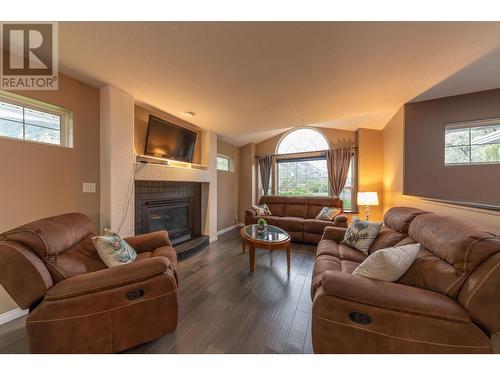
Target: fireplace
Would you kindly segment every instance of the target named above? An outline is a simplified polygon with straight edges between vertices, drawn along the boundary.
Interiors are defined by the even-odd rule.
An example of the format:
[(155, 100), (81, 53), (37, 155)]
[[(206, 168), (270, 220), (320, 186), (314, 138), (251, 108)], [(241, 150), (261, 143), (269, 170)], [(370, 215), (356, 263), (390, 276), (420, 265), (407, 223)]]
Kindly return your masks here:
[(136, 235), (162, 230), (167, 230), (171, 241), (178, 255), (178, 259), (184, 259), (202, 249), (208, 242), (208, 236), (201, 236), (201, 184), (188, 182), (144, 181), (135, 181), (135, 229)]

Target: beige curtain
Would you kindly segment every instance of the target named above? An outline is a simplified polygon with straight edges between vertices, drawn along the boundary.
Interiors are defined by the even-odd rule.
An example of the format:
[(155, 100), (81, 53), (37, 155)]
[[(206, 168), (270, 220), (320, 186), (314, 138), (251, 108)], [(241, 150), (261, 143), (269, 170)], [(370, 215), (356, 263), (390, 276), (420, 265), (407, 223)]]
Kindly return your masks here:
[(326, 155), (329, 183), (329, 187), (334, 196), (338, 197), (342, 191), (346, 183), (351, 160), (353, 153), (351, 148), (338, 148), (340, 149), (327, 150)]
[(264, 195), (268, 195), (268, 192), (270, 184), (270, 180), (272, 164), (272, 156), (270, 155), (265, 155), (267, 156), (262, 156), (258, 157), (259, 167), (262, 186), (264, 193)]

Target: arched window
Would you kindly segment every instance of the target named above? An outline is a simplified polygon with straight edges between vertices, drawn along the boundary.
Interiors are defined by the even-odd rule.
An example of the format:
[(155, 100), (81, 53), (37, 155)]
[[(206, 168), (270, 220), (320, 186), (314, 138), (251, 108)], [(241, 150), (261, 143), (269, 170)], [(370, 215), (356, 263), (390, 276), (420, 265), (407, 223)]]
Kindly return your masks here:
[[(330, 148), (329, 143), (325, 136), (320, 131), (310, 128), (300, 128), (291, 131), (283, 136), (278, 145), (276, 151), (278, 155), (277, 160), (277, 186), (276, 193), (279, 195), (294, 195), (325, 196), (329, 195), (328, 182), (328, 174), (325, 157), (324, 153), (314, 153), (314, 151), (323, 151)], [(346, 185), (340, 196), (344, 202), (344, 209), (352, 211), (353, 177), (352, 171), (354, 163), (352, 161)], [(300, 154), (295, 157), (292, 154)]]
[(329, 142), (321, 132), (310, 128), (300, 128), (287, 133), (280, 141), (277, 148), (277, 154), (285, 154), (306, 152), (315, 151), (321, 151), (329, 149)]

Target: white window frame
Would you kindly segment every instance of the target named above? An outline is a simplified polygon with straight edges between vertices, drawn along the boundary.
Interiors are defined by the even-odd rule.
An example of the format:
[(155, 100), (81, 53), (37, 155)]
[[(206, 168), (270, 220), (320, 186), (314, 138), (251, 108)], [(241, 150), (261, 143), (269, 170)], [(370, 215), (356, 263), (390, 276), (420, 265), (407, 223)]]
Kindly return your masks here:
[[(218, 153), (217, 156), (217, 171), (230, 172), (234, 172), (234, 165), (233, 160), (230, 156), (223, 154)], [(219, 165), (218, 160), (219, 158), (226, 159), (228, 162), (228, 169), (219, 169)]]
[[(443, 137), (444, 141), (444, 165), (447, 167), (460, 166), (483, 165), (491, 165), (500, 164), (500, 160), (496, 161), (486, 162), (482, 162), (472, 161), (472, 146), (473, 146), (470, 132), (473, 128), (493, 126), (500, 126), (500, 118), (493, 118), (491, 119), (475, 120), (462, 122), (450, 123), (445, 124), (444, 129), (444, 133)], [(469, 130), (469, 142), (467, 146), (470, 148), (469, 162), (453, 163), (446, 163), (446, 152), (448, 148), (459, 147), (457, 146), (446, 146), (446, 130), (454, 130), (456, 129)]]
[[(291, 161), (310, 158), (312, 159), (325, 160), (326, 162), (325, 150), (321, 150), (301, 152), (294, 154), (279, 154), (279, 147), (282, 141), (291, 133), (297, 130), (304, 129), (311, 129), (322, 135), (330, 148), (330, 142), (323, 132), (317, 128), (304, 126), (291, 129), (282, 135), (276, 146), (275, 150), (278, 161), (274, 163), (275, 167), (273, 167), (272, 172), (276, 174), (275, 178), (272, 181), (276, 183), (275, 194), (280, 195), (279, 188), (279, 160), (283, 158)], [(356, 156), (353, 156), (350, 164), (352, 180), (352, 185), (344, 187), (344, 189), (350, 189), (351, 195), (351, 203), (352, 207), (349, 209), (344, 209), (345, 212), (353, 213), (357, 213), (358, 209), (356, 204), (355, 197), (358, 190), (356, 176), (357, 160)], [(329, 196), (330, 192), (328, 194), (323, 196)]]
[(0, 138), (40, 144), (61, 147), (73, 148), (73, 112), (69, 110), (33, 99), (14, 94), (0, 90), (0, 101), (6, 103), (50, 114), (55, 115), (60, 117), (60, 142), (59, 144), (27, 139), (21, 138), (11, 137), (0, 135)]

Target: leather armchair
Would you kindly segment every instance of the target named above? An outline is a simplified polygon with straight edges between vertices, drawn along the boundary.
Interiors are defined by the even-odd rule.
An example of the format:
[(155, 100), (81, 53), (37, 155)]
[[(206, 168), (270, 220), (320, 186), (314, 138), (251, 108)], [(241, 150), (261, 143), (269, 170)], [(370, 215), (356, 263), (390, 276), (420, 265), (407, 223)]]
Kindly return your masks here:
[(106, 353), (119, 352), (154, 339), (176, 329), (178, 318), (176, 255), (165, 231), (152, 233), (125, 239), (138, 253), (137, 259), (132, 263), (112, 268), (108, 268), (103, 264), (91, 242), (90, 221), (86, 216), (77, 213), (58, 216), (37, 221), (2, 234), (0, 244), (0, 281), (7, 291), (21, 308), (30, 308), (30, 313), (26, 322), (30, 348), (32, 353)]

